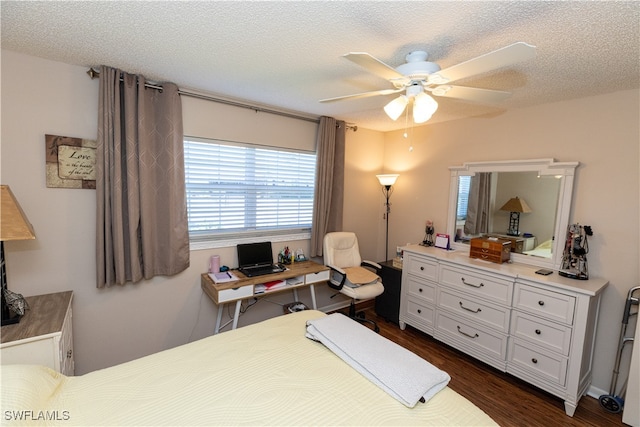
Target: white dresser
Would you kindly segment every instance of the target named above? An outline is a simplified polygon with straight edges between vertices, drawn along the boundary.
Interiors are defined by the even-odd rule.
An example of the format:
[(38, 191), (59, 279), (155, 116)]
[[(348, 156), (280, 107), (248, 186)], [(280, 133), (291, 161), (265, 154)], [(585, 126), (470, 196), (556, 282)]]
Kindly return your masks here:
[(402, 330), (408, 324), (502, 371), (507, 372), (563, 399), (567, 415), (572, 416), (580, 399), (591, 383), (593, 346), (601, 293), (609, 282), (601, 279), (575, 280), (556, 275), (542, 276), (534, 273), (539, 268), (520, 264), (498, 264), (469, 258), (467, 254), (413, 245), (405, 246), (400, 312), (400, 326)]
[(0, 363), (5, 364), (34, 364), (46, 366), (68, 376), (74, 375), (72, 316), (71, 304), (73, 295), (71, 291), (41, 295), (25, 298), (30, 308), (17, 324), (1, 326)]

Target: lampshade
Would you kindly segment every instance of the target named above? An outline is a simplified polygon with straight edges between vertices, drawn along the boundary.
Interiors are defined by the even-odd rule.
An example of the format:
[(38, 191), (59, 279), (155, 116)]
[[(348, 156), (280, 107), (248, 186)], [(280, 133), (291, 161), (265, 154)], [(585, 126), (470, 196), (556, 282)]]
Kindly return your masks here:
[(531, 209), (524, 200), (517, 197), (512, 198), (499, 209), (503, 211), (523, 213), (529, 213), (533, 211)]
[(415, 123), (423, 123), (430, 119), (433, 114), (434, 114), (438, 107), (438, 103), (430, 96), (423, 92), (417, 95), (414, 99), (413, 116)]
[(376, 176), (382, 186), (393, 186), (399, 176), (399, 174), (380, 174)]
[(0, 195), (1, 199), (0, 212), (0, 241), (22, 240), (35, 239), (35, 235), (34, 230), (8, 185), (0, 185)]
[(402, 95), (389, 102), (386, 106), (385, 104), (384, 110), (389, 117), (393, 120), (397, 120), (402, 113), (406, 107), (408, 103), (408, 96)]

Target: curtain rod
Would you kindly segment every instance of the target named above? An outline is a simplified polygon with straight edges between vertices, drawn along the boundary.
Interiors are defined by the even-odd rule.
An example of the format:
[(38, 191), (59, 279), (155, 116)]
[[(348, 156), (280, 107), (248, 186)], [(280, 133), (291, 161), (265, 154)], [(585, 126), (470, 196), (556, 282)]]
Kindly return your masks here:
[[(191, 97), (215, 102), (242, 108), (250, 109), (257, 112), (263, 112), (312, 122), (319, 123), (319, 119), (312, 118), (294, 114), (251, 105), (229, 100), (201, 94), (180, 89), (178, 89), (178, 94)], [(90, 68), (87, 73), (91, 79), (99, 78), (100, 74), (97, 70)], [(154, 89), (161, 90), (163, 86), (153, 83), (145, 83), (145, 87)]]
[[(319, 119), (315, 119), (308, 117), (266, 108), (254, 106), (235, 101), (215, 97), (178, 89), (178, 93), (182, 95), (223, 104), (243, 108), (250, 109), (256, 112), (263, 112), (301, 120), (308, 121), (315, 123), (319, 123)], [(100, 77), (100, 72), (90, 67), (87, 73), (92, 80)], [(162, 90), (162, 86), (154, 83), (145, 83), (145, 87), (160, 90)], [(352, 124), (345, 124), (346, 130), (357, 131), (357, 126)]]

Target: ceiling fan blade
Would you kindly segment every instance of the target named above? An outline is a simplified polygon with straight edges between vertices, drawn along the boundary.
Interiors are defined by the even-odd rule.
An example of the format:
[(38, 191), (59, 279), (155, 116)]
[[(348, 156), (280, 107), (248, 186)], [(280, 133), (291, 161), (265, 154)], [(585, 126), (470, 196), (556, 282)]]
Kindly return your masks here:
[(398, 89), (387, 89), (362, 93), (329, 98), (320, 100), (319, 102), (330, 102), (347, 99), (354, 99), (363, 98), (381, 95), (387, 95), (396, 93), (404, 90), (404, 88), (400, 88)]
[(510, 92), (501, 91), (477, 88), (460, 86), (443, 85), (435, 88), (430, 92), (435, 96), (466, 100), (481, 103), (498, 103), (505, 100), (511, 96)]
[(529, 59), (534, 58), (536, 54), (536, 47), (523, 42), (518, 42), (513, 44), (442, 70), (429, 76), (428, 83), (439, 84), (455, 81), (461, 79), (501, 68)]
[(393, 68), (367, 53), (363, 52), (350, 52), (350, 53), (343, 55), (343, 57), (366, 69), (370, 72), (384, 79), (389, 80), (403, 78), (404, 76)]

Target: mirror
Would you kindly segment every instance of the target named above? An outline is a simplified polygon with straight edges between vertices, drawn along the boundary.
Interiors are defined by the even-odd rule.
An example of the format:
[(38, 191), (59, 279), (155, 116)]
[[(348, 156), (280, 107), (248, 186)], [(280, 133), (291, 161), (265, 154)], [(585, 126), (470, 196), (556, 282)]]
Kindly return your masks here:
[(447, 232), (451, 237), (453, 248), (468, 251), (470, 238), (481, 236), (491, 236), (511, 240), (512, 261), (556, 269), (560, 268), (572, 196), (574, 171), (579, 162), (556, 162), (552, 159), (464, 163), (460, 166), (450, 166), (451, 178)]

